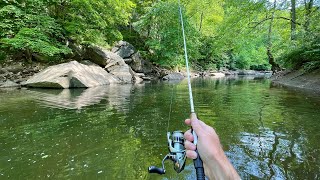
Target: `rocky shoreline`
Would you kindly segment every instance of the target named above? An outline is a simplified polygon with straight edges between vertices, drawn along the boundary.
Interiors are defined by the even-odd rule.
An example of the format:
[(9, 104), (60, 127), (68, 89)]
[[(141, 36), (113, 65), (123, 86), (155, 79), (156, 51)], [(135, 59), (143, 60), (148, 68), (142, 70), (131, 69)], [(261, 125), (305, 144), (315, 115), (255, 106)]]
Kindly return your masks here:
[[(176, 72), (165, 69), (155, 65), (148, 61), (143, 59), (139, 52), (129, 43), (124, 41), (120, 41), (110, 50), (98, 46), (76, 47), (78, 54), (74, 56), (76, 60), (67, 60), (61, 64), (50, 66), (48, 64), (40, 63), (7, 62), (1, 65), (0, 66), (0, 88), (21, 87), (25, 86), (29, 87), (52, 88), (66, 88), (89, 87), (112, 84), (121, 84), (140, 83), (144, 81), (157, 80), (180, 80), (186, 77), (186, 72)], [(244, 70), (233, 71), (227, 70), (217, 71), (192, 72), (191, 77), (208, 77), (219, 78), (227, 76), (236, 76), (247, 75), (262, 76), (271, 75), (271, 71), (258, 72), (260, 71)]]
[(317, 69), (310, 72), (307, 72), (302, 69), (297, 70), (289, 71), (284, 71), (273, 75), (271, 79), (274, 85), (278, 85), (287, 87), (291, 88), (295, 88), (303, 90), (312, 91), (318, 93), (320, 92), (320, 69)]

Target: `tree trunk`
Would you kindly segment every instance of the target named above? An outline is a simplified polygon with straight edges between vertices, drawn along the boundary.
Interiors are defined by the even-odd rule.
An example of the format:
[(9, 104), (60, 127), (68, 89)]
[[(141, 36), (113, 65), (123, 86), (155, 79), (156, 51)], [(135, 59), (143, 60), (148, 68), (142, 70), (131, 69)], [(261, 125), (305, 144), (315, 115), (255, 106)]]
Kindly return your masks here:
[(203, 19), (203, 13), (204, 15), (203, 11), (201, 14), (199, 28), (199, 32), (201, 32)]
[(295, 24), (296, 20), (296, 0), (291, 0), (291, 40), (295, 40), (296, 28), (296, 22)]
[(271, 17), (270, 22), (268, 33), (268, 37), (267, 50), (267, 54), (269, 61), (269, 62), (272, 67), (271, 67), (273, 74), (277, 72), (278, 71), (280, 71), (280, 66), (276, 63), (273, 55), (272, 54), (272, 38), (271, 40), (272, 32), (272, 28), (274, 19), (274, 15), (276, 10), (276, 0), (274, 2), (274, 3)]
[(307, 34), (308, 34), (309, 30), (310, 20), (311, 13), (313, 5), (314, 0), (313, 2), (313, 0), (309, 0), (309, 1), (306, 0), (304, 1), (305, 5), (305, 18), (304, 29)]

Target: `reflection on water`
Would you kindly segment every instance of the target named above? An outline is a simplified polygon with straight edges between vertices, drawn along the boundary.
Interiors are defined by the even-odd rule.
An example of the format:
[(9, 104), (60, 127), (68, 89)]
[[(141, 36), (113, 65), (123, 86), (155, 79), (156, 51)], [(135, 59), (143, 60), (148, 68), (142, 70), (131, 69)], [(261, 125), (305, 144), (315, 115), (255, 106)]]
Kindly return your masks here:
[[(147, 167), (151, 165), (160, 164), (163, 155), (167, 153), (166, 133), (169, 107), (173, 91), (173, 102), (169, 131), (189, 129), (183, 123), (183, 119), (189, 116), (189, 109), (187, 85), (186, 81), (178, 82), (151, 83), (142, 85), (127, 85), (109, 86), (85, 89), (55, 90), (42, 90), (36, 89), (8, 91), (0, 91), (0, 179), (43, 179), (47, 178), (60, 179), (195, 179), (192, 162), (188, 161), (185, 169), (181, 174), (176, 174), (172, 167), (172, 163), (166, 162), (167, 173), (162, 176), (147, 173)], [(320, 96), (302, 93), (270, 86), (269, 80), (251, 77), (244, 77), (236, 79), (197, 79), (193, 80), (195, 106), (199, 116), (202, 120), (214, 127), (220, 136), (225, 152), (243, 179), (319, 179), (320, 175), (320, 122)]]
[(56, 89), (31, 89), (27, 91), (33, 96), (43, 105), (54, 108), (67, 109), (81, 109), (88, 106), (100, 103), (106, 96), (111, 95), (108, 99), (110, 105), (120, 106), (126, 101), (125, 99), (129, 97), (131, 92), (132, 86), (131, 84), (119, 85), (101, 86), (84, 89), (62, 89), (64, 90)]

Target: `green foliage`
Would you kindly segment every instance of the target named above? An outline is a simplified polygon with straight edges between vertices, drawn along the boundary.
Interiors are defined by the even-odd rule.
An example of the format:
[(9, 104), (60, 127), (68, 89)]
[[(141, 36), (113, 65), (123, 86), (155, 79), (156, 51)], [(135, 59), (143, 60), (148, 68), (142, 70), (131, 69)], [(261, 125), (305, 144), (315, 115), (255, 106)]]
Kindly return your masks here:
[(79, 44), (95, 44), (107, 46), (117, 40), (122, 39), (122, 35), (118, 29), (119, 25), (127, 25), (131, 16), (131, 12), (135, 5), (131, 0), (76, 0), (70, 1), (50, 0), (46, 1), (40, 0), (27, 0), (23, 1), (4, 1), (0, 3), (0, 48), (7, 51), (7, 53), (14, 54), (21, 51), (25, 57), (30, 61), (33, 53), (39, 54), (44, 56), (53, 57), (59, 57), (72, 51), (66, 47), (67, 41), (72, 41)]
[(308, 45), (299, 47), (294, 48), (296, 49), (291, 50), (283, 55), (281, 60), (285, 62), (285, 64), (287, 67), (296, 69), (305, 66), (305, 69), (310, 70), (311, 70), (315, 67), (316, 68), (318, 64), (319, 61), (320, 63), (320, 38), (317, 38)]
[(62, 46), (57, 43), (56, 44), (43, 32), (38, 29), (34, 28), (22, 28), (14, 38), (5, 38), (1, 40), (2, 46), (11, 50), (16, 51), (21, 50), (25, 52), (28, 59), (32, 58), (31, 57), (32, 52), (41, 54), (47, 56), (53, 56), (59, 54), (65, 54), (70, 53), (70, 50), (66, 47)]
[[(30, 60), (33, 53), (51, 57), (62, 58), (71, 51), (65, 46), (70, 42), (78, 44), (94, 44), (109, 47), (116, 41), (124, 39), (128, 41), (138, 48), (145, 57), (156, 63), (167, 67), (184, 66), (184, 59), (183, 42), (179, 17), (178, 4), (177, 0), (167, 0), (163, 1), (151, 0), (142, 1), (138, 0), (45, 0), (39, 0), (9, 1), (0, 1), (0, 51), (7, 55), (22, 53)], [(263, 70), (270, 69), (266, 48), (271, 45), (271, 52), (277, 64), (287, 67), (316, 67), (319, 60), (320, 15), (318, 3), (314, 3), (313, 7), (308, 10), (302, 3), (297, 3), (296, 12), (296, 29), (294, 33), (295, 40), (291, 40), (290, 3), (277, 2), (275, 10), (271, 1), (233, 0), (181, 0), (183, 10), (189, 58), (195, 68), (200, 70), (227, 69), (259, 69)], [(275, 17), (271, 26), (271, 13)], [(269, 27), (273, 30), (269, 39)]]
[[(152, 52), (152, 60), (157, 63), (161, 65), (171, 67), (184, 65), (183, 54), (183, 42), (180, 22), (179, 19), (179, 8), (177, 2), (163, 2), (159, 1), (159, 2), (153, 5), (148, 11), (148, 13), (141, 17), (139, 21), (134, 24), (135, 29), (144, 37), (146, 38), (146, 44)], [(187, 39), (187, 43), (188, 51), (190, 59), (196, 59), (200, 57), (199, 50), (199, 34), (190, 23), (189, 17), (184, 13), (183, 15), (185, 27), (185, 31)]]
[(0, 38), (6, 37), (10, 37), (15, 35), (19, 30), (21, 28), (24, 26), (25, 26), (24, 20), (25, 16), (24, 12), (19, 8), (15, 6), (11, 5), (9, 5), (2, 7), (0, 10)]
[(127, 25), (130, 17), (131, 17), (132, 8), (136, 5), (129, 0), (95, 0), (91, 1), (85, 0), (77, 0), (73, 1), (70, 1), (67, 6), (67, 11), (64, 16), (63, 26), (65, 29), (68, 36), (79, 43), (86, 42), (103, 45), (110, 44), (118, 40), (122, 40), (122, 35), (118, 29), (118, 25)]

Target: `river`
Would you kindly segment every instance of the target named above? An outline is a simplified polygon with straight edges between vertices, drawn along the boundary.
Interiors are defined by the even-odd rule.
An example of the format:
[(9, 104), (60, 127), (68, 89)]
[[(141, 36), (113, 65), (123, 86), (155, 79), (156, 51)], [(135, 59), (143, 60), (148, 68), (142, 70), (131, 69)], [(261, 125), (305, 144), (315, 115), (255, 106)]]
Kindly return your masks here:
[[(188, 160), (184, 171), (179, 174), (175, 173), (171, 162), (166, 162), (166, 175), (148, 174), (147, 169), (150, 165), (160, 166), (162, 158), (167, 152), (166, 134), (171, 100), (172, 104), (169, 125), (169, 131), (189, 129), (183, 122), (189, 115), (189, 109), (187, 85), (187, 81), (177, 82), (149, 83), (137, 85), (125, 85), (101, 87), (87, 89), (55, 90), (28, 89), (14, 90), (0, 90), (0, 179), (153, 179), (195, 179), (192, 161)], [(215, 128), (220, 138), (225, 152), (243, 179), (320, 179), (320, 96), (316, 94), (306, 93), (279, 87), (272, 86), (269, 79), (238, 78), (236, 79), (196, 79), (192, 81), (195, 105), (199, 118)]]

